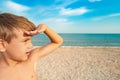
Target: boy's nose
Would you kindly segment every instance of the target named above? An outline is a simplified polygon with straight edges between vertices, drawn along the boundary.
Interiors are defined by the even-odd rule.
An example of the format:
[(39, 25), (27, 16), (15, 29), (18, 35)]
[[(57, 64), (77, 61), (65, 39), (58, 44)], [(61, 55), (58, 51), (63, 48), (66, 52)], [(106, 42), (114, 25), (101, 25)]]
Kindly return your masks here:
[(27, 49), (31, 49), (33, 47), (32, 43), (29, 43), (27, 47), (29, 48)]

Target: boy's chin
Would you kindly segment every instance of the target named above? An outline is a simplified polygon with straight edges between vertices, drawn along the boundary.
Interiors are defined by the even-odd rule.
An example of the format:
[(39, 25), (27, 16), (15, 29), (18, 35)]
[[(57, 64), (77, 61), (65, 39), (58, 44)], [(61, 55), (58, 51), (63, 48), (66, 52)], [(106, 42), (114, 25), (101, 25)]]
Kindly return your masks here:
[(23, 58), (19, 60), (16, 61), (21, 62), (22, 62), (27, 60), (28, 58), (29, 57), (24, 57), (26, 58)]
[(26, 61), (28, 58), (28, 56), (23, 59), (22, 60), (22, 61)]

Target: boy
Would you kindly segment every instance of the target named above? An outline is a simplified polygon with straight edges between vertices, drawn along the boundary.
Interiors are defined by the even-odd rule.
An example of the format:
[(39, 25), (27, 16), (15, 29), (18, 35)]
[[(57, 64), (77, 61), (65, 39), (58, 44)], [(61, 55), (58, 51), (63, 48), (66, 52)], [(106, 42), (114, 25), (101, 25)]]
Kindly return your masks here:
[[(35, 69), (36, 65), (36, 62), (41, 58), (49, 54), (56, 49), (61, 45), (63, 41), (61, 37), (56, 33), (48, 27), (46, 25), (42, 24), (37, 27), (34, 26), (34, 24), (25, 18), (21, 16), (14, 15), (14, 14), (7, 13), (3, 13), (1, 14), (0, 15), (0, 80), (38, 80)], [(50, 40), (51, 42), (45, 46), (32, 49), (32, 47), (31, 38), (35, 35), (42, 33), (42, 32), (46, 34)]]

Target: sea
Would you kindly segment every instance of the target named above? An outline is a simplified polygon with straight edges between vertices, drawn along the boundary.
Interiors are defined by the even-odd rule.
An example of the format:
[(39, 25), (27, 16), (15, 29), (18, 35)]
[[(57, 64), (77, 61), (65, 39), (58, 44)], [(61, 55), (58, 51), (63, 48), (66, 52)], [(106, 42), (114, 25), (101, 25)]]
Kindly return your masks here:
[[(63, 38), (64, 42), (63, 42), (62, 46), (70, 46), (85, 47), (120, 47), (120, 34), (82, 34), (78, 33), (80, 34), (74, 33), (60, 33), (59, 35)], [(50, 41), (46, 35), (44, 34), (40, 34), (35, 36), (34, 36), (32, 40), (34, 46), (43, 46), (50, 42)]]

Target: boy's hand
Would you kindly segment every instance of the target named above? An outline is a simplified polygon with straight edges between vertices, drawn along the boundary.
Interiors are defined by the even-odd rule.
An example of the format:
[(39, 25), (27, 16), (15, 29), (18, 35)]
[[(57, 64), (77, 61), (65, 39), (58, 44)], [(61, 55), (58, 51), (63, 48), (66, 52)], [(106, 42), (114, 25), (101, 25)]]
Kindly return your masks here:
[(44, 24), (40, 24), (40, 26), (39, 24), (37, 28), (36, 26), (36, 30), (32, 31), (25, 31), (25, 35), (26, 34), (29, 36), (33, 36), (41, 33), (45, 31), (46, 30), (46, 26), (45, 28)]

